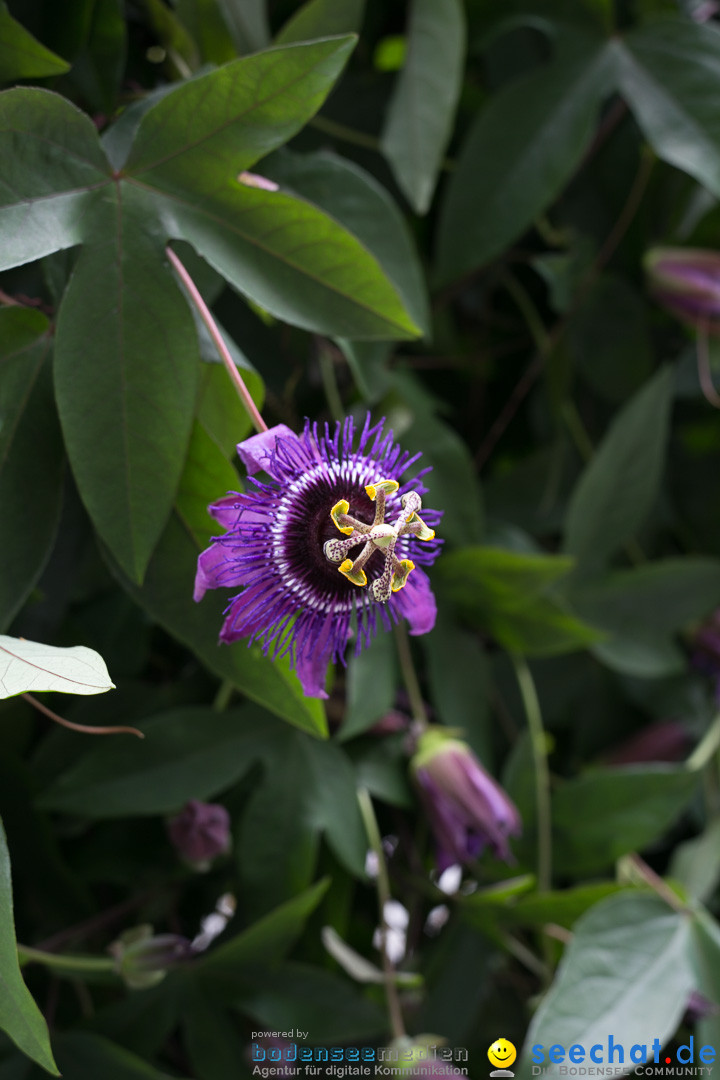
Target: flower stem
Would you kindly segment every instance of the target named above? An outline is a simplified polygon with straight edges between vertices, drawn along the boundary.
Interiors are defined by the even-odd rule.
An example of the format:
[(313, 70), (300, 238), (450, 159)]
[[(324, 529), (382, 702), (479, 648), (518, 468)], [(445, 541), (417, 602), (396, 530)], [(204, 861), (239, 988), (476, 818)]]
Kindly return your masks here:
[(136, 728), (128, 726), (95, 726), (81, 725), (67, 720), (51, 710), (32, 695), (24, 692), (21, 696), (39, 711), (55, 722), (71, 730), (86, 734), (97, 735), (107, 735), (125, 733), (132, 734), (141, 739), (145, 738), (145, 734)]
[(403, 679), (410, 703), (413, 719), (423, 728), (428, 726), (427, 712), (414, 666), (407, 631), (403, 622), (398, 622), (394, 628), (397, 653)]
[(253, 400), (242, 377), (235, 364), (213, 317), (210, 311), (184, 265), (172, 249), (168, 245), (165, 250), (168, 259), (183, 283), (191, 300), (210, 333), (228, 373), (258, 433), (268, 429)]
[(56, 954), (25, 946), (18, 943), (17, 947), (18, 957), (21, 966), (27, 963), (34, 962), (40, 963), (57, 971), (64, 971), (76, 973), (84, 973), (115, 972), (116, 966), (114, 959), (89, 956), (79, 956)]
[(388, 871), (381, 836), (370, 795), (365, 788), (358, 788), (358, 800), (370, 847), (377, 859), (377, 888), (380, 924), (381, 953), (383, 970), (385, 978), (384, 984), (390, 1025), (394, 1038), (403, 1038), (406, 1034), (393, 966), (387, 952), (387, 937), (386, 906), (392, 899)]
[(222, 680), (213, 702), (213, 709), (218, 712), (223, 712), (227, 707), (231, 699), (235, 689), (234, 683), (230, 680)]
[(548, 769), (546, 739), (540, 707), (532, 674), (524, 658), (516, 654), (511, 654), (516, 676), (526, 715), (530, 736), (535, 775), (538, 837), (538, 888), (539, 892), (550, 891), (552, 880), (552, 832), (549, 767)]

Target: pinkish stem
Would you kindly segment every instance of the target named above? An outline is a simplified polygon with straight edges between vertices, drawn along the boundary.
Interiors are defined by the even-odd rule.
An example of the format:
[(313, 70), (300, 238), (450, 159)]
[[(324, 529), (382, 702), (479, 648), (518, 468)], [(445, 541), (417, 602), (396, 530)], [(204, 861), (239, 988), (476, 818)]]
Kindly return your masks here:
[(172, 249), (168, 245), (165, 250), (171, 264), (180, 278), (192, 302), (196, 307), (216, 346), (228, 373), (255, 427), (258, 432), (268, 431), (268, 427), (257, 409), (244, 381), (233, 360), (210, 311), (184, 265)]

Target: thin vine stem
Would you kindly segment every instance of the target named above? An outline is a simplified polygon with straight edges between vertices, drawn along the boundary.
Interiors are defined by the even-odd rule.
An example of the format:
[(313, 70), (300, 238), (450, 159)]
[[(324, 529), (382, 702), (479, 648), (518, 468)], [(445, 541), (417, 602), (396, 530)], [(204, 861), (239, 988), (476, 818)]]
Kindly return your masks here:
[(381, 952), (386, 1000), (390, 1025), (394, 1038), (403, 1038), (406, 1032), (393, 966), (387, 951), (387, 937), (386, 906), (392, 898), (389, 877), (381, 835), (370, 796), (366, 788), (359, 788), (357, 793), (361, 813), (370, 847), (377, 859), (377, 889), (380, 925)]
[(550, 776), (547, 758), (547, 747), (540, 706), (533, 678), (527, 663), (523, 657), (512, 653), (512, 660), (526, 716), (530, 736), (536, 787), (536, 794), (538, 857), (538, 890), (542, 892), (550, 890), (552, 882), (552, 830), (550, 784)]
[(257, 432), (267, 431), (268, 427), (260, 414), (244, 381), (233, 360), (215, 321), (193, 280), (184, 265), (169, 245), (165, 250), (167, 258), (180, 278), (191, 300), (207, 328), (217, 348), (223, 363)]
[(402, 621), (395, 624), (394, 631), (397, 653), (403, 679), (410, 703), (413, 719), (423, 728), (428, 726), (427, 712), (413, 662), (407, 631)]
[(84, 973), (112, 973), (116, 971), (116, 965), (114, 960), (110, 958), (56, 954), (25, 946), (18, 943), (17, 947), (18, 959), (21, 964), (33, 962), (40, 963), (56, 971), (65, 971), (79, 974)]
[(77, 724), (62, 717), (50, 709), (32, 695), (24, 692), (21, 696), (36, 709), (55, 722), (73, 731), (93, 735), (132, 734), (141, 739), (145, 738), (145, 734), (138, 729), (130, 726), (94, 726)]

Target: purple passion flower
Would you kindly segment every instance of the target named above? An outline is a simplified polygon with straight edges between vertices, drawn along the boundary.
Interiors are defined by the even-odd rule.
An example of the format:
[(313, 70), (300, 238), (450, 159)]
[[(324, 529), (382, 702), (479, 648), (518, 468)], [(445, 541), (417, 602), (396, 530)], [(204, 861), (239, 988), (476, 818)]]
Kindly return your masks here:
[(171, 818), (166, 825), (171, 842), (180, 856), (199, 869), (205, 869), (215, 857), (228, 852), (231, 846), (230, 829), (230, 817), (226, 808), (218, 804), (209, 804), (194, 800), (190, 800), (179, 814)]
[(682, 320), (692, 324), (705, 323), (711, 332), (720, 333), (720, 253), (704, 249), (656, 248), (650, 250), (645, 257), (645, 266), (648, 276), (652, 295), (661, 304)]
[(207, 509), (225, 530), (199, 557), (194, 596), (198, 602), (208, 588), (242, 588), (227, 606), (219, 640), (228, 643), (239, 639), (260, 640), (266, 653), (274, 642), (273, 657), (289, 654), (307, 696), (325, 697), (324, 684), (328, 661), (342, 660), (353, 627), (356, 633), (356, 653), (369, 643), (381, 623), (386, 630), (403, 616), (409, 621), (411, 634), (420, 635), (433, 629), (437, 609), (427, 576), (420, 567), (434, 563), (440, 543), (434, 532), (442, 513), (422, 508), (422, 471), (414, 481), (402, 481), (402, 475), (420, 456), (401, 451), (381, 423), (371, 427), (369, 414), (356, 441), (352, 418), (336, 425), (334, 432), (308, 422), (299, 437), (283, 424), (238, 443), (238, 453), (249, 474), (265, 472), (267, 480), (249, 476), (254, 489), (243, 494), (231, 493)]
[(451, 865), (474, 860), (488, 844), (498, 858), (511, 861), (508, 838), (521, 832), (521, 819), (515, 806), (504, 791), (486, 771), (468, 745), (462, 741), (451, 737), (435, 728), (431, 728), (420, 737), (411, 767), (420, 790), (437, 843), (437, 866), (441, 873)]

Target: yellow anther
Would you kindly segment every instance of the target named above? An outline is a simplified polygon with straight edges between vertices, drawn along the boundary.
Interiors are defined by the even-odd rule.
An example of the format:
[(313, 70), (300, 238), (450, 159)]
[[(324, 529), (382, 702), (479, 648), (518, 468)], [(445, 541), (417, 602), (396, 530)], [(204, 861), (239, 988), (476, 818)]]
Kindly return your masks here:
[(411, 517), (408, 520), (408, 525), (417, 527), (419, 525), (421, 529), (417, 532), (413, 530), (413, 535), (418, 539), (422, 541), (429, 541), (435, 537), (435, 531), (429, 528), (422, 520), (417, 513), (413, 513)]
[(352, 535), (354, 527), (350, 526), (342, 525), (339, 520), (339, 516), (347, 514), (349, 510), (349, 502), (343, 498), (334, 505), (330, 513), (331, 518), (338, 529), (343, 533), (347, 535)]
[(393, 592), (397, 592), (406, 585), (410, 572), (415, 569), (415, 564), (408, 559), (399, 560), (399, 565), (394, 571), (391, 583), (391, 588)]
[(340, 573), (348, 579), (352, 583), (361, 587), (367, 585), (367, 578), (365, 572), (361, 569), (357, 570), (353, 570), (354, 563), (349, 559), (346, 559), (338, 568)]
[(387, 494), (391, 494), (398, 490), (399, 486), (398, 482), (393, 480), (381, 480), (374, 484), (366, 485), (365, 490), (371, 501), (375, 500), (378, 492), (383, 491)]

